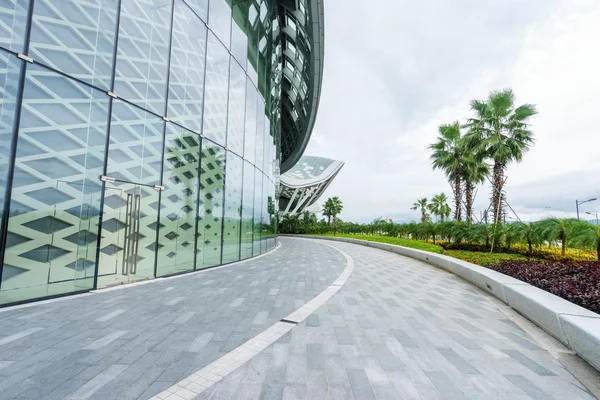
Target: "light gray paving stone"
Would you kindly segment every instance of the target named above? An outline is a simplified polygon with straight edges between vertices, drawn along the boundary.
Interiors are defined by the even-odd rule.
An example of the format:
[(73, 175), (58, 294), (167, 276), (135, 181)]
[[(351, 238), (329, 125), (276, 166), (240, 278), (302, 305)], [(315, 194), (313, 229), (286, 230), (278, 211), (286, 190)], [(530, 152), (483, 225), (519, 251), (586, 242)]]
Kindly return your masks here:
[[(350, 244), (281, 238), (284, 246), (276, 252), (248, 262), (161, 282), (87, 296), (56, 303), (3, 312), (0, 339), (34, 328), (44, 329), (6, 343), (0, 352), (0, 394), (20, 398), (63, 399), (81, 389), (81, 393), (105, 380), (89, 399), (150, 398), (208, 366), (218, 366), (214, 373), (227, 375), (202, 393), (197, 399), (224, 398), (255, 399), (307, 398), (332, 399), (392, 398), (433, 400), (450, 398), (530, 400), (543, 394), (559, 399), (590, 400), (580, 383), (538, 343), (502, 312), (504, 305), (488, 294), (446, 272), (389, 252)], [(255, 351), (231, 360), (226, 355), (307, 303), (298, 325), (285, 324), (292, 330), (280, 337), (268, 330), (264, 337), (276, 343), (256, 344)], [(354, 271), (342, 286), (337, 283), (346, 265), (346, 258), (332, 247), (345, 251), (354, 261)], [(106, 380), (106, 371), (118, 364), (126, 367), (112, 379)], [(94, 321), (121, 309), (129, 311), (103, 321)], [(171, 306), (166, 304), (179, 297), (184, 298)], [(505, 376), (520, 377), (513, 382)], [(333, 291), (326, 289), (336, 281)]]

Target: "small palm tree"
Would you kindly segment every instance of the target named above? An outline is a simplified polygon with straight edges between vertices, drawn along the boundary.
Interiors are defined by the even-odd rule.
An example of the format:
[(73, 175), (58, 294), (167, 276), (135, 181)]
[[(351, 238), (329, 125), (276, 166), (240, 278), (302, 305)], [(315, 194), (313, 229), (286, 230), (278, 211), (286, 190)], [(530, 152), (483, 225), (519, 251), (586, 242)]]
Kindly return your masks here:
[(503, 189), (505, 181), (504, 175), (508, 164), (514, 161), (520, 162), (524, 154), (534, 142), (534, 135), (529, 129), (528, 120), (537, 113), (535, 105), (527, 104), (515, 107), (515, 95), (511, 89), (506, 89), (501, 91), (494, 91), (490, 93), (486, 101), (475, 100), (471, 101), (471, 108), (476, 114), (474, 118), (469, 119), (467, 125), (470, 129), (466, 137), (467, 146), (483, 157), (493, 161), (493, 184), (492, 203), (494, 215), (493, 222), (500, 222), (503, 213), (501, 207), (503, 200)]
[(337, 215), (340, 214), (343, 208), (343, 204), (339, 197), (335, 196), (327, 199), (323, 207), (324, 211), (323, 212), (324, 215), (328, 216), (328, 223), (330, 223), (332, 217), (333, 218), (334, 232), (334, 236), (336, 233), (336, 227)]
[(411, 210), (419, 210), (421, 213), (421, 221), (422, 223), (426, 222), (427, 218), (427, 210), (428, 202), (427, 198), (422, 198), (420, 199), (419, 199), (412, 205)]
[(455, 207), (454, 216), (457, 221), (462, 220), (462, 210), (461, 206), (462, 192), (462, 175), (464, 147), (461, 141), (461, 134), (459, 121), (452, 124), (440, 125), (438, 141), (428, 147), (433, 151), (431, 158), (434, 169), (439, 169), (443, 171), (451, 184), (454, 193)]
[(532, 254), (533, 250), (533, 245), (541, 243), (541, 230), (539, 224), (531, 222), (527, 224), (522, 222), (515, 222), (510, 224), (509, 224), (511, 231), (511, 235), (516, 236), (517, 240), (522, 240), (527, 242), (528, 246), (529, 254)]
[(444, 193), (440, 193), (432, 198), (431, 203), (428, 204), (427, 207), (432, 214), (436, 216), (440, 217), (440, 220), (443, 224), (444, 219), (448, 217), (451, 211), (450, 207), (447, 203), (448, 198)]
[(600, 261), (600, 226), (586, 223), (585, 227), (582, 227), (579, 231), (574, 234), (574, 241), (575, 243), (594, 248), (597, 253), (597, 260)]
[(572, 218), (561, 219), (555, 218), (551, 218), (538, 222), (540, 236), (543, 239), (550, 242), (561, 241), (561, 256), (565, 257), (566, 253), (567, 242), (572, 238), (581, 236), (581, 232), (587, 228), (581, 224), (586, 224), (585, 222)]

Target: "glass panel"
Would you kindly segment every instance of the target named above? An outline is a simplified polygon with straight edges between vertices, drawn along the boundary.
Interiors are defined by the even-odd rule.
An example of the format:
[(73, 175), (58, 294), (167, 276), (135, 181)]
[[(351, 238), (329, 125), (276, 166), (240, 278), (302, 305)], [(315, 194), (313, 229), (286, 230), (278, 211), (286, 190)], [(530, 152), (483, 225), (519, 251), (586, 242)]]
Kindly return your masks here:
[(194, 255), (197, 207), (197, 201), (199, 181), (200, 141), (199, 136), (173, 124), (167, 124), (167, 129), (164, 164), (163, 181), (165, 189), (161, 194), (161, 209), (157, 271), (158, 276), (166, 275), (188, 271), (194, 269)]
[(255, 189), (254, 182), (255, 168), (248, 162), (244, 160), (243, 183), (242, 219), (241, 242), (241, 259), (252, 257), (253, 245), (253, 223), (254, 197)]
[(208, 9), (208, 0), (185, 0), (186, 2), (203, 21), (205, 22), (207, 21)]
[(247, 19), (248, 9), (248, 2), (239, 2), (234, 4), (233, 11), (232, 34), (231, 53), (245, 70), (246, 69), (248, 46), (248, 39), (246, 31), (249, 26)]
[(162, 165), (164, 122), (161, 118), (134, 106), (119, 100), (113, 102), (107, 172), (108, 176), (124, 181), (151, 185), (160, 184), (160, 177)]
[(243, 162), (241, 158), (228, 151), (227, 156), (224, 213), (223, 259), (222, 263), (232, 262), (240, 259), (240, 237), (241, 217), (242, 211), (241, 207), (242, 201), (242, 188), (243, 184), (242, 177)]
[(118, 4), (118, 0), (87, 1), (83, 2), (78, 0), (36, 0), (34, 4), (34, 11), (30, 47), (30, 55), (36, 60), (71, 76), (82, 80), (105, 90), (110, 90), (115, 42), (115, 35)]
[(167, 63), (169, 48), (171, 22), (172, 2), (163, 0), (122, 0), (120, 19), (117, 62), (116, 60), (115, 92), (120, 96), (160, 115), (165, 115), (165, 102), (167, 74)]
[(23, 97), (8, 229), (7, 245), (0, 302), (12, 302), (92, 288), (95, 263), (99, 216), (100, 185), (98, 179), (103, 170), (109, 97), (104, 93), (66, 78), (34, 63), (28, 67)]
[(246, 80), (246, 96), (245, 119), (245, 126), (244, 157), (253, 164), (255, 161), (256, 137), (256, 121), (257, 99), (258, 95), (255, 87), (249, 79)]
[(27, 25), (27, 17), (30, 1), (28, 0), (2, 0), (0, 3), (0, 27), (0, 46), (7, 49), (20, 53), (24, 52), (24, 36)]
[(265, 118), (264, 111), (265, 113), (264, 101), (260, 95), (258, 97), (258, 105), (256, 119), (257, 126), (256, 129), (256, 145), (255, 166), (261, 170), (261, 172), (264, 172), (264, 135), (265, 125), (264, 127)]
[(262, 215), (261, 238), (261, 253), (263, 253), (267, 250), (266, 246), (266, 242), (270, 232), (270, 218), (269, 211), (272, 203), (272, 199), (270, 197), (270, 187), (271, 183), (263, 173), (263, 182)]
[(246, 80), (246, 76), (243, 70), (233, 58), (231, 61), (231, 71), (230, 76), (228, 113), (227, 136), (227, 145), (228, 149), (233, 151), (240, 155), (243, 155), (244, 147), (244, 125)]
[(206, 27), (182, 0), (175, 0), (175, 22), (173, 28), (173, 37), (171, 51), (171, 58), (169, 84), (168, 115), (170, 120), (178, 123), (195, 132), (200, 133), (202, 128), (202, 116), (206, 45)]
[(231, 17), (232, 18), (231, 0), (210, 0), (209, 19), (209, 26), (216, 34), (222, 43), (229, 49), (230, 45)]
[(226, 131), (228, 92), (229, 70), (229, 65), (230, 57), (228, 52), (212, 33), (209, 33), (208, 44), (205, 89), (204, 119), (203, 134), (222, 145), (226, 144)]
[(260, 254), (260, 247), (262, 216), (262, 195), (263, 175), (257, 168), (255, 171), (255, 182), (254, 205), (254, 216), (253, 227), (254, 231), (253, 248), (253, 255), (255, 256)]
[(4, 208), (5, 194), (7, 186), (11, 148), (13, 140), (13, 136), (16, 108), (16, 99), (20, 77), (20, 72), (24, 62), (7, 52), (0, 50), (0, 229)]
[(196, 264), (197, 269), (213, 266), (221, 263), (222, 228), (223, 212), (223, 197), (225, 166), (225, 150), (221, 147), (207, 140), (202, 140), (201, 163), (200, 188), (200, 197), (198, 211), (198, 241), (197, 246), (198, 252)]
[(151, 187), (116, 181), (112, 183), (107, 181), (105, 186), (101, 246), (100, 251), (98, 277), (98, 284), (99, 288), (153, 278), (154, 276), (156, 241), (156, 232), (158, 212), (158, 191)]

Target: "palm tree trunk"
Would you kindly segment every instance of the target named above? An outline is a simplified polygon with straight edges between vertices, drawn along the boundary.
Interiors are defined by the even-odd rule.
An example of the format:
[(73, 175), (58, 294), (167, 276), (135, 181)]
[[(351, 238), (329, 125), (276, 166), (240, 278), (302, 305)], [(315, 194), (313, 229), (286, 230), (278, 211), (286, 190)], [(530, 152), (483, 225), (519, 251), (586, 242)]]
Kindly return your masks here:
[(600, 260), (600, 240), (598, 240), (597, 243), (597, 258), (599, 262)]
[(461, 204), (462, 194), (462, 190), (461, 179), (460, 174), (457, 173), (454, 178), (454, 184), (455, 206), (455, 210), (454, 214), (455, 220), (460, 221), (462, 220)]
[(502, 193), (504, 182), (504, 165), (499, 163), (495, 163), (493, 169), (493, 193), (492, 197), (493, 215), (493, 219), (494, 223), (501, 222), (503, 213), (502, 200)]
[(465, 190), (466, 206), (465, 204), (466, 219), (468, 222), (472, 222), (472, 214), (473, 198), (473, 194), (474, 184), (471, 182), (465, 182)]
[(527, 239), (529, 249), (529, 253), (532, 254), (532, 241), (528, 239), (528, 241)]

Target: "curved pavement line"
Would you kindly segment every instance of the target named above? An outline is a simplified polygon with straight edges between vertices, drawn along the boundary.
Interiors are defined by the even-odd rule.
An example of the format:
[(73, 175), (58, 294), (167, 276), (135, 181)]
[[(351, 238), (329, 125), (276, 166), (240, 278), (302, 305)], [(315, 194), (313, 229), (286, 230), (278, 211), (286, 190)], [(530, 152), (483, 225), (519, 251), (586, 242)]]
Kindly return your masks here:
[(341, 289), (354, 270), (354, 261), (349, 254), (327, 243), (318, 243), (331, 247), (343, 255), (346, 260), (346, 266), (344, 270), (336, 280), (322, 292), (304, 305), (281, 320), (246, 342), (205, 367), (151, 398), (151, 400), (186, 400), (194, 398), (220, 381), (253, 358), (294, 328), (298, 324), (303, 321), (326, 302)]

